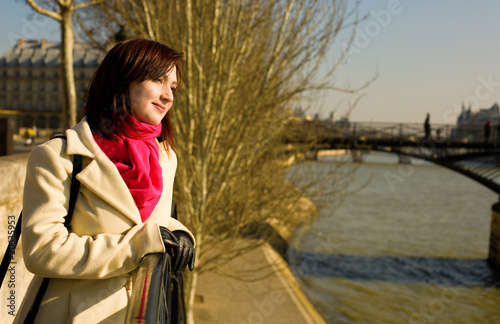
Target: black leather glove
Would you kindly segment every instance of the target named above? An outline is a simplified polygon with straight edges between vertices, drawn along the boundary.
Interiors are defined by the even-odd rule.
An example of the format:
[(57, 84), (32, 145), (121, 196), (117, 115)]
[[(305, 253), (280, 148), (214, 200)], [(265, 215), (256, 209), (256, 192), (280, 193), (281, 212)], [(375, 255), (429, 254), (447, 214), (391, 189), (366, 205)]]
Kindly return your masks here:
[(183, 231), (175, 231), (174, 233), (178, 240), (179, 247), (177, 256), (174, 260), (172, 268), (175, 274), (178, 278), (181, 277), (187, 265), (189, 265), (189, 269), (191, 272), (194, 268), (195, 258), (195, 253), (193, 243), (189, 235)]
[(174, 233), (165, 227), (161, 226), (160, 227), (160, 231), (164, 246), (167, 253), (171, 256), (172, 260), (176, 260), (175, 259), (179, 252), (179, 241)]

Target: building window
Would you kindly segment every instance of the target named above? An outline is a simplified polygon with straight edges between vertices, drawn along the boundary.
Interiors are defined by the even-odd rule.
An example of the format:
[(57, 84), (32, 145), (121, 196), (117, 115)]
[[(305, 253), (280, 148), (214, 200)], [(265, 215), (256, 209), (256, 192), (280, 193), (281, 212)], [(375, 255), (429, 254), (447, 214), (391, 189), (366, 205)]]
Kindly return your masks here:
[(6, 104), (6, 100), (5, 97), (0, 97), (0, 109), (4, 109)]
[(36, 127), (39, 129), (45, 129), (46, 127), (46, 117), (43, 115), (39, 115), (36, 120)]
[(26, 90), (32, 90), (32, 85), (31, 81), (28, 81), (26, 85)]
[(12, 102), (12, 108), (14, 109), (18, 109), (19, 107), (19, 101), (16, 97), (16, 99), (13, 99)]
[(53, 91), (58, 91), (58, 82), (54, 82), (53, 87)]
[(33, 127), (33, 117), (30, 115), (26, 115), (22, 120), (22, 126), (28, 128)]
[(25, 103), (25, 109), (27, 110), (31, 110), (33, 108), (32, 105), (32, 99), (29, 95), (27, 98), (26, 96)]
[(44, 89), (45, 91), (45, 84), (42, 82), (40, 82), (39, 86), (39, 90), (43, 91)]
[(16, 90), (15, 91), (19, 90), (19, 84), (16, 82), (14, 82), (13, 85), (12, 90)]
[(81, 111), (82, 110), (84, 106), (84, 102), (80, 99), (78, 99), (77, 102), (77, 111)]
[(52, 110), (58, 110), (59, 107), (57, 98), (55, 97), (53, 97), (52, 100)]
[(57, 129), (60, 128), (60, 122), (59, 117), (55, 116), (51, 116), (49, 120), (49, 128), (53, 129)]
[(0, 89), (2, 90), (6, 90), (6, 82), (2, 81), (0, 84)]

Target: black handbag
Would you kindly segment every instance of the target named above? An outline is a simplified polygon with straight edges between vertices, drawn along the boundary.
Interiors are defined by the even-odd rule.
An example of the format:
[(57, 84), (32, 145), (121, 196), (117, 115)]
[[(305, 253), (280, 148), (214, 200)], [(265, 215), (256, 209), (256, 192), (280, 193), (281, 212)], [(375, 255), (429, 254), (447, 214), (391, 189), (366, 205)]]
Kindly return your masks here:
[[(80, 186), (80, 182), (76, 179), (76, 175), (82, 170), (82, 155), (74, 155), (73, 160), (73, 168), (70, 192), (70, 196), (67, 217), (66, 215), (64, 224), (69, 230), (69, 227), (74, 209)], [(14, 255), (16, 246), (18, 242), (21, 232), (22, 216), (22, 212), (21, 210), (13, 235), (12, 235), (0, 265), (0, 289), (1, 287), (7, 272), (10, 263)], [(39, 307), (49, 283), (49, 278), (44, 278), (32, 305), (23, 323), (34, 323)]]

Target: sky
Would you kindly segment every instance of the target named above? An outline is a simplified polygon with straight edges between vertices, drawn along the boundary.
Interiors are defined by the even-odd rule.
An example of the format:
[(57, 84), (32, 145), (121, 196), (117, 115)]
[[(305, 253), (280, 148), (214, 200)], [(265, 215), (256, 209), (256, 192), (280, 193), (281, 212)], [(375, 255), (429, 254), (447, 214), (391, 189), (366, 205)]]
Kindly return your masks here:
[(431, 122), (438, 123), (455, 124), (463, 103), (474, 111), (490, 107), (495, 103), (500, 103), (500, 0), (364, 0), (361, 11), (370, 16), (358, 27), (357, 35), (349, 55), (350, 61), (341, 67), (337, 78), (339, 86), (348, 80), (353, 87), (360, 85), (369, 80), (378, 72), (378, 78), (365, 90), (355, 95), (343, 96), (338, 93), (329, 94), (323, 101), (321, 108), (324, 114), (336, 109), (337, 119), (347, 112), (347, 107), (358, 96), (362, 96), (358, 104), (352, 111), (349, 116), (352, 121), (399, 122), (423, 122), (427, 112), (431, 117)]
[[(325, 118), (334, 110), (336, 118), (347, 117), (352, 121), (367, 122), (383, 122), (420, 123), (424, 121), (426, 113), (430, 113), (432, 123), (455, 124), (463, 103), (474, 111), (500, 103), (500, 0), (364, 0), (359, 10), (368, 17), (356, 28), (356, 37), (350, 50), (348, 62), (342, 65), (332, 77), (338, 86), (350, 85), (353, 89), (378, 75), (375, 81), (367, 88), (355, 94), (348, 95), (338, 92), (325, 93), (312, 103), (311, 114), (316, 112)], [(33, 39), (45, 39), (59, 42), (59, 28), (55, 21), (35, 13), (21, 0), (0, 0), (0, 50), (2, 54), (15, 44), (18, 38)], [(346, 30), (334, 45), (334, 49), (341, 49), (350, 30)], [(353, 104), (358, 96), (359, 103), (349, 113), (349, 106)], [(355, 0), (348, 0), (352, 5)]]

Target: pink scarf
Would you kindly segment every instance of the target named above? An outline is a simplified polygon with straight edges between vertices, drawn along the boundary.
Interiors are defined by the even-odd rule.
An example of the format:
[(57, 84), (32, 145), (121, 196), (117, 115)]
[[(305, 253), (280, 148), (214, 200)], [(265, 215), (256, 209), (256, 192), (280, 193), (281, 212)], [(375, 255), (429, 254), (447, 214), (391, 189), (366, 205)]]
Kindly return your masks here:
[(150, 216), (161, 196), (163, 188), (162, 170), (159, 161), (159, 148), (155, 138), (160, 135), (162, 127), (161, 123), (156, 126), (141, 122), (130, 116), (129, 123), (125, 123), (125, 134), (119, 134), (115, 140), (108, 140), (93, 134), (94, 139), (110, 160), (114, 163), (127, 186), (139, 210), (143, 223)]

